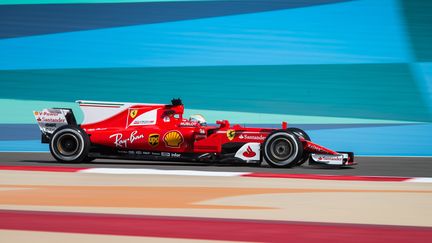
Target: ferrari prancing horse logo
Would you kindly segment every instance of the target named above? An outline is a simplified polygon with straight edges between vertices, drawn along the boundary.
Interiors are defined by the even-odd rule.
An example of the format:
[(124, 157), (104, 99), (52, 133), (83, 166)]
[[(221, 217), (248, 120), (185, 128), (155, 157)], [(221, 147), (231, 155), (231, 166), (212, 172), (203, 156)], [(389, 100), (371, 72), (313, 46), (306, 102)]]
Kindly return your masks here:
[(226, 133), (228, 138), (230, 141), (234, 139), (235, 135), (235, 130), (230, 129), (226, 131), (228, 132)]
[(129, 113), (131, 118), (135, 118), (138, 112), (138, 110), (136, 109), (134, 109), (129, 112), (131, 113)]

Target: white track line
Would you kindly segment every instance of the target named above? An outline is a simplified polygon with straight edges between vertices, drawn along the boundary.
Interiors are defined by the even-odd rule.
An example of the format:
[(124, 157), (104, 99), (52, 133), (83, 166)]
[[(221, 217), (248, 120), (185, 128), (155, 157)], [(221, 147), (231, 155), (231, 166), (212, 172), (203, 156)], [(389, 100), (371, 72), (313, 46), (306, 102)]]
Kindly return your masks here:
[[(237, 177), (241, 176), (250, 175), (254, 172), (233, 172), (211, 171), (185, 170), (172, 170), (150, 169), (146, 169), (124, 168), (89, 168), (77, 171), (78, 173), (97, 174), (113, 174), (122, 175), (120, 174), (129, 175), (165, 175), (188, 176), (199, 176), (222, 177)], [(421, 183), (432, 183), (432, 178), (428, 177), (414, 177), (398, 182)], [(387, 176), (375, 176), (379, 178)], [(299, 178), (290, 178), (293, 179), (302, 179), (301, 177)]]
[(409, 179), (408, 179), (402, 182), (408, 182), (423, 183), (432, 183), (432, 178), (424, 177), (417, 177)]
[(85, 173), (108, 174), (133, 174), (156, 175), (168, 175), (191, 176), (207, 176), (226, 177), (241, 176), (250, 173), (248, 172), (230, 172), (210, 171), (206, 171), (184, 170), (170, 170), (148, 169), (143, 169), (111, 168), (91, 168), (89, 169), (84, 169), (79, 171), (78, 173)]

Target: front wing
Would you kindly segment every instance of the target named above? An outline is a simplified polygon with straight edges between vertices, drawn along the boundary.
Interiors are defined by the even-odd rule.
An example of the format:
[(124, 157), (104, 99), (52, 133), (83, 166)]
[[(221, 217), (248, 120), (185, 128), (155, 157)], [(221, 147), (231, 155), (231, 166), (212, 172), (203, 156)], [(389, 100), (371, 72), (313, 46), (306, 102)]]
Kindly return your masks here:
[(355, 165), (354, 158), (354, 152), (338, 152), (334, 151), (312, 142), (307, 140), (302, 141), (304, 148), (304, 150), (310, 152), (309, 163), (312, 164), (330, 165), (337, 166), (348, 166)]

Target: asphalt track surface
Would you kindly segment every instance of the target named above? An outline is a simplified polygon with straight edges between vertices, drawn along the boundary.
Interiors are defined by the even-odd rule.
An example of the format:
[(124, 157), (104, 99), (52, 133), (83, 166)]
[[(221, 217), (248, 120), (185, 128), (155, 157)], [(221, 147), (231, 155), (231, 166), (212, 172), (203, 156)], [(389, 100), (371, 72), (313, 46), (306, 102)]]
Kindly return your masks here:
[(126, 160), (102, 159), (98, 159), (90, 163), (78, 164), (64, 164), (56, 162), (49, 153), (30, 153), (4, 152), (0, 154), (0, 166), (12, 165), (19, 166), (58, 166), (73, 167), (104, 168), (142, 168), (172, 170), (191, 170), (214, 171), (247, 172), (259, 172), (289, 174), (316, 174), (339, 175), (389, 176), (414, 177), (432, 177), (432, 157), (356, 157), (357, 166), (346, 168), (318, 168), (305, 164), (304, 166), (287, 169), (273, 168), (264, 163), (259, 167), (240, 164), (210, 164), (190, 162), (149, 161)]

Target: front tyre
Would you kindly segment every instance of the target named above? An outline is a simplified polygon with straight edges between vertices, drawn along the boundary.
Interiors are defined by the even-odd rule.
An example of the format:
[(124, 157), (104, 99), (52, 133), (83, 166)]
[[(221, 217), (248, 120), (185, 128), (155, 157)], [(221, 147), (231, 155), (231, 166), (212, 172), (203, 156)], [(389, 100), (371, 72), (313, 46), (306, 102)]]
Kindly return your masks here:
[[(305, 140), (312, 141), (308, 134), (303, 130), (298, 128), (288, 128), (287, 131), (289, 131), (293, 133), (299, 137), (301, 137), (305, 139)], [(310, 152), (306, 151), (303, 151), (303, 155), (301, 159), (300, 159), (296, 165), (297, 166), (299, 166), (303, 164), (307, 161), (308, 161), (310, 156)]]
[(50, 151), (54, 158), (58, 161), (64, 163), (79, 163), (83, 162), (87, 160), (90, 147), (90, 140), (87, 134), (80, 128), (76, 126), (66, 125), (56, 130), (51, 139), (50, 144)]
[(279, 168), (284, 167), (290, 167), (294, 166), (302, 159), (303, 153), (303, 146), (299, 139), (293, 132), (284, 130), (278, 130), (268, 135), (264, 143), (264, 157), (267, 162), (270, 166)]

